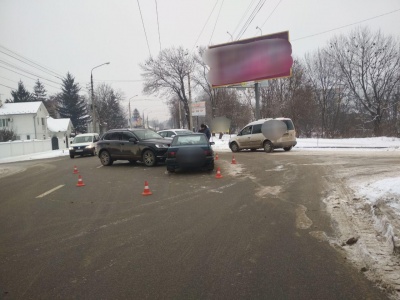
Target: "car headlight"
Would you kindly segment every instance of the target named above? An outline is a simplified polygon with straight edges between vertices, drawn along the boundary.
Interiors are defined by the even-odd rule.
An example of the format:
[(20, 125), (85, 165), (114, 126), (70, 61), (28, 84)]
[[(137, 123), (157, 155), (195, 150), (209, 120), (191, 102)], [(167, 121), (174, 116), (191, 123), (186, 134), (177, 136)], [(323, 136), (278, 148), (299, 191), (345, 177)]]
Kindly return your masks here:
[(89, 145), (84, 148), (86, 149), (90, 149), (94, 148), (94, 145)]
[(160, 148), (168, 148), (168, 145), (164, 144), (155, 144), (155, 147)]
[(73, 150), (75, 149), (71, 146), (70, 148), (69, 146), (69, 150)]

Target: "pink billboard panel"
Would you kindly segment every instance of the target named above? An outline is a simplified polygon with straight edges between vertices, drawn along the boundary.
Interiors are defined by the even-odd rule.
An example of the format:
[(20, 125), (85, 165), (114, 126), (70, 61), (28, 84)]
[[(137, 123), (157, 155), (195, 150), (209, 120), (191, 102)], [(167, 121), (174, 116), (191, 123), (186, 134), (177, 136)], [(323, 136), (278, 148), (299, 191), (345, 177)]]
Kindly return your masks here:
[(238, 84), (251, 81), (258, 81), (275, 78), (286, 77), (291, 76), (291, 69), (293, 62), (291, 45), (289, 41), (289, 32), (282, 32), (273, 34), (209, 47), (203, 57), (204, 61), (210, 68), (208, 75), (208, 79), (212, 86), (214, 87)]

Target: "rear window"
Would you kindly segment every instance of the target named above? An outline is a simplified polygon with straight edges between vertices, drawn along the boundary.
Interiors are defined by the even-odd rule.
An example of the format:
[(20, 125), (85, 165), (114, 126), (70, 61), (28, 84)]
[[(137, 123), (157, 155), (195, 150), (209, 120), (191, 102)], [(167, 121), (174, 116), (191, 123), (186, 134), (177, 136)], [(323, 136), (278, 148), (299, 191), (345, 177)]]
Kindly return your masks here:
[(200, 135), (194, 135), (196, 136), (190, 135), (180, 135), (175, 136), (171, 144), (171, 146), (190, 145), (206, 145), (208, 144), (208, 140), (204, 134)]
[(287, 130), (294, 130), (294, 125), (292, 121), (290, 120), (282, 120), (286, 125), (287, 126)]

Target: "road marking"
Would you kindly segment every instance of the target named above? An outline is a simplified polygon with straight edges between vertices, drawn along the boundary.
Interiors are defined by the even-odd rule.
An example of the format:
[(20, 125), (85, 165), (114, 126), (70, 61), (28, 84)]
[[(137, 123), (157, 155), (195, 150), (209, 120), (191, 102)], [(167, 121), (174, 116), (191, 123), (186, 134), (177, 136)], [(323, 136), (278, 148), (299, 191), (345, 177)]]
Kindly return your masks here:
[(104, 166), (102, 165), (101, 165), (95, 168), (100, 168)]
[(56, 187), (36, 197), (37, 198), (41, 198), (59, 189), (63, 187), (65, 185), (60, 185)]

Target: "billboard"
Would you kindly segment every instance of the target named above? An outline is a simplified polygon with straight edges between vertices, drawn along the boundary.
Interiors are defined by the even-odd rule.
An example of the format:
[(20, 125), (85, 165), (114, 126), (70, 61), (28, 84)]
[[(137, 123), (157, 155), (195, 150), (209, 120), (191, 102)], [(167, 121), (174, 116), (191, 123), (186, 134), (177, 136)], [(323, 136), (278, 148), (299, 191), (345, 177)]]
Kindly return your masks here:
[(205, 101), (201, 101), (203, 102), (198, 102), (192, 103), (192, 116), (206, 116), (206, 112)]
[(211, 68), (207, 75), (209, 81), (213, 87), (232, 85), (252, 81), (260, 81), (268, 79), (291, 76), (291, 69), (293, 62), (291, 45), (289, 41), (289, 31), (277, 33), (229, 43), (211, 46), (206, 50), (203, 56), (204, 62)]

